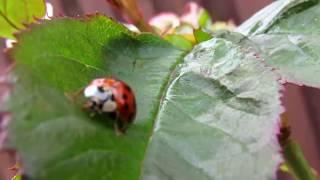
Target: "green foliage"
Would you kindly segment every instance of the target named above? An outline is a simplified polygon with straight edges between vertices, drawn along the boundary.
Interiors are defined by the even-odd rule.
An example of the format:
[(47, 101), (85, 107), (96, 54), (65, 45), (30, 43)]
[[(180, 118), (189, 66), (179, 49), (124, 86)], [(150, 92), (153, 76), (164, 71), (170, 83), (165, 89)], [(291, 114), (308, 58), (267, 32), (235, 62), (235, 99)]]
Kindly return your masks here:
[[(64, 18), (47, 21), (31, 26), (29, 30), (18, 35), (18, 43), (10, 52), (11, 57), (18, 62), (14, 73), (18, 78), (16, 86), (7, 108), (13, 113), (13, 119), (9, 127), (9, 141), (4, 145), (17, 149), (23, 160), (24, 169), (28, 176), (37, 179), (160, 179), (272, 179), (281, 160), (280, 149), (276, 137), (277, 120), (281, 112), (279, 74), (289, 81), (319, 87), (318, 72), (319, 61), (318, 44), (319, 25), (318, 18), (320, 5), (314, 0), (295, 0), (291, 1), (279, 0), (262, 10), (237, 29), (243, 34), (224, 31), (216, 32), (210, 41), (211, 35), (198, 29), (194, 33), (195, 40), (201, 43), (194, 47), (192, 42), (180, 35), (171, 35), (166, 37), (175, 47), (159, 37), (149, 34), (134, 34), (119, 24), (103, 16), (98, 15), (82, 20)], [(81, 107), (82, 97), (72, 103), (65, 95), (75, 92), (87, 85), (93, 78), (112, 76), (127, 82), (136, 94), (138, 112), (136, 120), (125, 135), (118, 136), (113, 132), (112, 119), (102, 116), (90, 117)], [(204, 14), (200, 24), (204, 25), (208, 17)], [(278, 73), (274, 73), (269, 66), (274, 67)], [(186, 51), (192, 51), (186, 56)]]
[(193, 45), (192, 42), (187, 39), (182, 35), (176, 34), (168, 34), (170, 35), (166, 35), (165, 38), (168, 41), (178, 48), (182, 50), (188, 50), (192, 49)]
[[(243, 33), (247, 33), (251, 34), (250, 39), (255, 42), (258, 47), (262, 50), (264, 59), (267, 64), (276, 69), (283, 79), (294, 83), (317, 87), (320, 87), (320, 70), (320, 53), (318, 50), (320, 47), (319, 43), (320, 39), (320, 5), (319, 1), (312, 0), (302, 1), (298, 0), (292, 1), (279, 0), (274, 3), (260, 12), (258, 14), (265, 14), (276, 9), (278, 13), (273, 16), (272, 20), (261, 15), (254, 18), (250, 19), (242, 26), (238, 30)], [(258, 23), (260, 27), (255, 27)]]
[[(157, 113), (160, 99), (173, 67), (181, 58), (183, 52), (176, 49), (164, 41), (155, 36), (147, 34), (139, 35), (133, 34), (120, 25), (102, 16), (97, 16), (85, 21), (66, 19), (47, 21), (40, 25), (36, 25), (29, 31), (19, 36), (19, 44), (12, 50), (11, 54), (18, 62), (16, 73), (19, 79), (11, 99), (11, 110), (15, 116), (10, 126), (10, 133), (11, 140), (8, 145), (17, 148), (22, 155), (27, 173), (36, 179), (137, 179), (140, 175), (140, 167), (152, 128), (153, 121)], [(115, 135), (110, 119), (103, 117), (91, 118), (78, 107), (68, 101), (64, 94), (66, 92), (74, 92), (85, 86), (95, 77), (113, 76), (125, 81), (132, 87), (136, 94), (138, 110), (137, 118), (134, 124), (128, 131), (126, 135), (119, 137)]]
[(313, 170), (305, 158), (301, 149), (297, 143), (290, 139), (286, 144), (284, 147), (284, 158), (285, 158), (290, 171), (294, 174), (295, 178), (299, 180), (316, 180), (317, 178), (314, 171)]
[(193, 31), (193, 34), (195, 38), (197, 43), (199, 43), (205, 41), (206, 41), (212, 38), (212, 35), (208, 33), (201, 29), (197, 29)]
[[(229, 41), (219, 38), (215, 38), (198, 45), (186, 56), (184, 64), (170, 85), (162, 103), (160, 112), (157, 117), (152, 140), (149, 145), (144, 168), (145, 179), (258, 179), (269, 179), (274, 176), (275, 171), (280, 160), (279, 149), (274, 133), (270, 133), (275, 127), (280, 110), (279, 93), (279, 87), (275, 75), (256, 60), (252, 53), (248, 53), (238, 46)], [(245, 167), (242, 162), (246, 162)]]
[[(187, 57), (183, 66), (177, 66), (184, 52), (176, 49), (159, 38), (149, 34), (135, 35), (116, 23), (102, 16), (96, 16), (84, 21), (65, 19), (47, 21), (40, 25), (34, 25), (31, 30), (19, 35), (19, 43), (11, 52), (12, 57), (17, 60), (18, 66), (15, 72), (19, 79), (9, 105), (14, 117), (9, 130), (10, 140), (7, 146), (18, 149), (23, 158), (26, 171), (30, 176), (39, 179), (132, 179), (153, 177), (159, 179), (167, 177), (182, 179), (188, 178), (229, 178), (240, 177), (245, 179), (254, 173), (256, 178), (265, 179), (273, 176), (280, 158), (278, 153), (279, 149), (272, 132), (280, 109), (278, 84), (273, 74), (256, 61), (254, 56), (245, 53), (240, 46), (224, 39), (215, 39), (199, 45)], [(85, 86), (91, 79), (104, 76), (113, 76), (125, 81), (131, 86), (136, 93), (138, 108), (138, 115), (135, 122), (126, 135), (117, 137), (113, 130), (111, 120), (105, 117), (92, 118), (79, 107), (67, 100), (64, 94), (74, 92)], [(248, 161), (248, 166), (242, 166), (243, 160)], [(256, 76), (257, 72), (266, 76)]]
[(210, 28), (210, 27), (212, 24), (212, 19), (209, 13), (205, 9), (201, 9), (201, 10), (198, 21), (200, 27), (203, 28)]
[(28, 24), (35, 21), (37, 17), (38, 18), (41, 18), (45, 16), (45, 1), (43, 0), (29, 0), (27, 1), (23, 0), (0, 0), (0, 37), (11, 38), (9, 39), (14, 39), (13, 33), (17, 32), (20, 30), (25, 28), (24, 24)]
[(311, 3), (318, 2), (318, 0), (293, 0), (289, 1), (285, 0), (279, 0), (272, 3), (261, 10), (254, 15), (238, 27), (237, 30), (238, 31), (247, 36), (264, 33), (267, 29), (280, 19), (284, 17), (283, 15), (285, 15), (289, 16), (294, 13), (298, 10), (302, 10), (301, 9), (296, 7), (303, 6), (304, 8), (306, 3), (310, 4)]
[(14, 180), (22, 180), (22, 179), (21, 175), (16, 175), (11, 179)]

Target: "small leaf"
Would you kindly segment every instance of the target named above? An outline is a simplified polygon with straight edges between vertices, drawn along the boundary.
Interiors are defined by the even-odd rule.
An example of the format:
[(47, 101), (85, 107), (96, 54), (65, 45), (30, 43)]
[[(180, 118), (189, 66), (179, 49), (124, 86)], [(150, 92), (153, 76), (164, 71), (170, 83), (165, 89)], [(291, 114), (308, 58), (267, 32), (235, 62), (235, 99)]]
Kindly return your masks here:
[(178, 48), (184, 50), (188, 50), (192, 49), (193, 45), (193, 43), (191, 42), (182, 35), (176, 34), (169, 34), (171, 35), (167, 35), (166, 34), (165, 39)]
[(17, 31), (18, 27), (17, 29), (16, 26), (10, 22), (0, 16), (0, 36), (3, 37), (14, 39), (13, 35), (12, 34), (12, 33)]
[(195, 29), (193, 32), (195, 38), (197, 43), (199, 43), (205, 41), (206, 41), (212, 38), (212, 35), (208, 33), (201, 29)]
[(28, 24), (34, 22), (37, 18), (41, 18), (45, 16), (45, 1), (43, 0), (30, 0), (26, 1), (22, 0), (0, 0), (0, 37), (11, 38), (9, 39), (14, 39), (13, 33), (17, 32), (20, 30), (25, 28), (24, 24)]
[(21, 175), (16, 175), (11, 179), (14, 180), (22, 180), (22, 179)]
[(282, 163), (279, 168), (281, 171), (289, 173), (287, 172), (290, 172), (288, 165), (286, 163)]
[(206, 10), (202, 8), (200, 12), (198, 21), (200, 28), (210, 28), (210, 27), (212, 24), (212, 20), (210, 14)]

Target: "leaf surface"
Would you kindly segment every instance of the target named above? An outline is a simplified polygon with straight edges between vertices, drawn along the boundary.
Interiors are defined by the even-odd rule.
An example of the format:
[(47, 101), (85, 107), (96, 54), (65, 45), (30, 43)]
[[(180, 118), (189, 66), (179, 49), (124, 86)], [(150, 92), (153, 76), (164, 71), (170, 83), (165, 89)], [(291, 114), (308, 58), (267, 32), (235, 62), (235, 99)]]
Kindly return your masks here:
[(279, 88), (275, 75), (256, 60), (254, 55), (245, 51), (239, 46), (225, 39), (215, 38), (195, 47), (185, 59), (185, 63), (178, 74), (169, 87), (156, 120), (154, 131), (147, 153), (144, 169), (145, 179), (232, 179), (269, 179), (274, 177), (277, 166), (280, 161), (279, 148), (276, 138), (275, 128), (280, 111)]
[[(18, 64), (16, 73), (19, 78), (17, 83), (15, 92), (10, 100), (14, 118), (10, 126), (10, 141), (9, 146), (15, 147), (22, 156), (28, 174), (36, 179), (137, 179), (140, 175), (140, 167), (152, 128), (153, 121), (158, 109), (161, 94), (166, 84), (172, 69), (181, 59), (182, 51), (175, 49), (169, 44), (155, 36), (149, 34), (139, 35), (133, 34), (120, 25), (102, 16), (95, 16), (83, 21), (68, 19), (63, 19), (47, 21), (40, 25), (36, 25), (29, 31), (19, 36), (19, 44), (12, 50), (11, 54)], [(79, 107), (67, 100), (65, 93), (75, 92), (86, 85), (94, 78), (112, 76), (127, 82), (132, 88), (136, 95), (138, 110), (135, 122), (124, 136), (116, 136), (110, 119), (106, 117), (98, 117), (92, 118)]]
[[(9, 53), (17, 62), (15, 73), (18, 79), (8, 107), (12, 111), (13, 117), (9, 127), (9, 140), (6, 146), (17, 149), (22, 158), (26, 174), (36, 179), (161, 179), (269, 179), (273, 177), (280, 161), (279, 147), (276, 138), (276, 127), (278, 116), (281, 111), (279, 87), (276, 75), (256, 59), (252, 50), (248, 49), (246, 44), (236, 43), (219, 37), (199, 44), (182, 60), (185, 52), (175, 48), (164, 40), (149, 34), (133, 34), (122, 26), (103, 16), (97, 15), (85, 20), (59, 19), (43, 22), (18, 36), (19, 43)], [(134, 123), (123, 136), (116, 136), (113, 129), (112, 120), (104, 116), (91, 117), (81, 109), (80, 105), (69, 101), (64, 93), (73, 93), (85, 86), (95, 77), (113, 76), (127, 82), (136, 94), (138, 113)]]
[(20, 30), (25, 28), (25, 24), (28, 24), (35, 21), (37, 19), (39, 19), (45, 16), (46, 10), (45, 5), (45, 1), (43, 0), (27, 0), (29, 1), (23, 0), (0, 0), (0, 36), (3, 37), (7, 38), (14, 39), (13, 33), (17, 32)]
[[(265, 62), (276, 70), (282, 77), (286, 81), (298, 84), (316, 87), (320, 87), (320, 59), (319, 45), (320, 37), (320, 6), (319, 1), (313, 0), (306, 0), (302, 1), (298, 0), (289, 1), (281, 0), (275, 2), (267, 8), (257, 13), (256, 18), (253, 18), (242, 25), (238, 30), (239, 32), (250, 35), (249, 37), (263, 53)], [(279, 13), (273, 17), (271, 16), (267, 18), (257, 16), (260, 14), (266, 14), (273, 9), (279, 9)], [(266, 26), (254, 28), (254, 23), (267, 24)]]

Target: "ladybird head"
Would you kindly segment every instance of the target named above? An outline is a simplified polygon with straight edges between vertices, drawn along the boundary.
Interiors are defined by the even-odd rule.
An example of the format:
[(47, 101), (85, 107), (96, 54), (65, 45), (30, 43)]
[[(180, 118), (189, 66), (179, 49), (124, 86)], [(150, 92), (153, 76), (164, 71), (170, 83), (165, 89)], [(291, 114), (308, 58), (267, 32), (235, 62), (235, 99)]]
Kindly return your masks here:
[(96, 111), (100, 113), (105, 112), (115, 112), (117, 108), (117, 104), (116, 104), (112, 90), (110, 86), (104, 83), (103, 79), (96, 79), (88, 86), (84, 89), (84, 95), (88, 100), (86, 104), (86, 106), (94, 111)]

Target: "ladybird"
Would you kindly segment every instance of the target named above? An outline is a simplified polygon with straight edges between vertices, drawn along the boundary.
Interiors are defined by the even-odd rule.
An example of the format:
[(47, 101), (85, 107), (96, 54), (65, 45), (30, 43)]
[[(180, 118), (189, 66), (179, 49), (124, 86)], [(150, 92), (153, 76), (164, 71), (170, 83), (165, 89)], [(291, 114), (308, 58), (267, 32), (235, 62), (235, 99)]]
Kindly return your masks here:
[(100, 114), (105, 113), (109, 114), (115, 118), (115, 128), (116, 132), (121, 134), (125, 132), (129, 124), (133, 123), (136, 113), (136, 102), (135, 98), (134, 93), (130, 87), (124, 82), (113, 78), (100, 78), (98, 79), (94, 79), (89, 85), (84, 88), (83, 92), (86, 99), (88, 99), (84, 106), (85, 108), (89, 109), (94, 113), (98, 113)]

